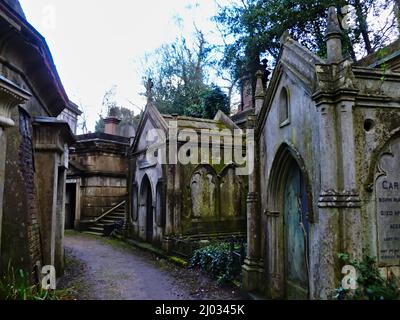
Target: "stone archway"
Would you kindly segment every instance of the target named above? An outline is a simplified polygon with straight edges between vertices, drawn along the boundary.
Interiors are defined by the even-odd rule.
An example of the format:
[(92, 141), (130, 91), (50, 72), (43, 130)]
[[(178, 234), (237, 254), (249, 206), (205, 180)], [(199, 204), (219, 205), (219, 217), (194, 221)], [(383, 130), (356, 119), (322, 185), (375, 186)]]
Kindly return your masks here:
[(278, 297), (292, 299), (308, 299), (310, 294), (309, 283), (309, 239), (310, 225), (312, 218), (312, 204), (311, 193), (309, 189), (309, 183), (304, 164), (299, 155), (293, 148), (284, 143), (277, 153), (270, 174), (268, 186), (268, 201), (267, 218), (265, 231), (266, 247), (266, 269), (268, 273), (268, 287), (272, 297)]

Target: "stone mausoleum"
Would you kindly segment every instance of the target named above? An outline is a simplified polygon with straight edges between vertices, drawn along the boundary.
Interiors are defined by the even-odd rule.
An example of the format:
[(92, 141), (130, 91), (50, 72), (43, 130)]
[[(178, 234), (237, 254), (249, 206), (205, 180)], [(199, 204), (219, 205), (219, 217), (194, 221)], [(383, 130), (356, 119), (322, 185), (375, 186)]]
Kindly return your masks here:
[[(237, 164), (225, 156), (224, 149), (238, 149), (241, 156), (246, 151), (245, 143), (226, 140), (217, 135), (215, 139), (220, 143), (216, 150), (212, 150), (211, 144), (213, 133), (225, 132), (229, 137), (238, 128), (229, 117), (220, 112), (211, 120), (172, 115), (161, 115), (150, 98), (137, 131), (136, 138), (129, 152), (129, 208), (126, 218), (125, 233), (127, 237), (137, 238), (162, 247), (167, 250), (189, 257), (198, 240), (207, 240), (236, 235), (245, 235), (246, 227), (246, 211), (247, 177), (236, 175)], [(213, 151), (221, 155), (218, 161), (210, 161)], [(177, 161), (178, 154), (184, 155), (185, 159), (184, 163)], [(150, 161), (147, 156), (151, 151), (156, 161)], [(163, 155), (168, 158), (166, 162), (160, 160)], [(155, 135), (151, 135), (152, 130), (158, 130)], [(203, 131), (208, 133), (203, 136), (199, 135)], [(193, 146), (198, 147), (198, 152), (194, 151)]]
[[(70, 151), (70, 165), (66, 187), (67, 192), (66, 197), (66, 210), (65, 221), (66, 229), (76, 229), (84, 231), (93, 228), (94, 233), (102, 234), (101, 226), (94, 225), (103, 214), (107, 214), (115, 206), (120, 205), (121, 209), (125, 210), (125, 203), (127, 199), (127, 187), (128, 161), (127, 152), (132, 138), (122, 136), (118, 134), (117, 126), (120, 120), (114, 117), (105, 118), (105, 132), (84, 134), (76, 136), (76, 143), (71, 146)], [(110, 224), (114, 221), (109, 220)]]
[(326, 39), (327, 49), (327, 59), (322, 59), (306, 49), (287, 34), (283, 35), (281, 42), (281, 50), (277, 64), (267, 88), (262, 107), (257, 119), (257, 170), (249, 179), (248, 212), (248, 252), (243, 271), (243, 285), (247, 291), (259, 291), (271, 298), (307, 299), (328, 299), (341, 284), (343, 263), (338, 259), (338, 253), (348, 253), (353, 258), (361, 259), (363, 255), (376, 256), (381, 271), (385, 276), (400, 275), (400, 55), (400, 47), (398, 41), (387, 48), (358, 62), (342, 55), (342, 35), (335, 9), (330, 7)]

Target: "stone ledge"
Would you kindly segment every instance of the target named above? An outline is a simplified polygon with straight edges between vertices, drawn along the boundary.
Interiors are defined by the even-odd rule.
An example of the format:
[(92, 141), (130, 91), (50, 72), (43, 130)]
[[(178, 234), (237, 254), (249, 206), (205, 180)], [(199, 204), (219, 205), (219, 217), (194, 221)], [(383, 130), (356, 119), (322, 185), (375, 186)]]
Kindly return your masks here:
[(131, 239), (127, 239), (123, 236), (117, 235), (116, 238), (124, 242), (140, 249), (154, 254), (159, 257), (167, 260), (181, 267), (188, 267), (190, 263), (186, 260), (182, 258), (170, 255), (167, 254), (164, 250), (157, 248), (152, 245), (148, 243), (143, 242)]

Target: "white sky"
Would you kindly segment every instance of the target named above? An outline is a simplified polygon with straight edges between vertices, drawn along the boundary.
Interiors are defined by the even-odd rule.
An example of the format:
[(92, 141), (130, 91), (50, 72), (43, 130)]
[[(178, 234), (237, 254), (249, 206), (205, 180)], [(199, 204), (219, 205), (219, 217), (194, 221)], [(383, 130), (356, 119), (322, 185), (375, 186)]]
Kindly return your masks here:
[(86, 115), (88, 131), (94, 131), (94, 124), (102, 110), (101, 104), (105, 92), (113, 86), (117, 85), (117, 100), (120, 105), (139, 112), (129, 101), (143, 108), (146, 100), (139, 94), (144, 91), (142, 84), (142, 59), (145, 53), (156, 49), (161, 45), (172, 41), (181, 33), (176, 21), (176, 16), (183, 17), (183, 32), (188, 35), (193, 31), (193, 22), (210, 37), (213, 32), (213, 25), (209, 18), (216, 12), (214, 0), (78, 0), (19, 0), (22, 6), (29, 22), (46, 38), (62, 81), (70, 99), (81, 106)]

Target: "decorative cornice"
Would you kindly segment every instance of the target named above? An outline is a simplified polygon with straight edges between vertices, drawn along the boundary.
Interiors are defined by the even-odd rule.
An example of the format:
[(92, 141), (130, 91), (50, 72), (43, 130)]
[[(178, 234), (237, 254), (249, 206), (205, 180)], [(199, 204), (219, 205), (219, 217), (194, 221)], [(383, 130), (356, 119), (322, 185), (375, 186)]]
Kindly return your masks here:
[(0, 127), (10, 127), (15, 125), (14, 121), (11, 118), (11, 113), (14, 108), (21, 104), (25, 103), (29, 99), (31, 95), (26, 91), (19, 87), (15, 84), (4, 77), (0, 76)]
[(74, 143), (75, 139), (73, 134), (70, 129), (69, 125), (65, 122), (51, 117), (35, 117), (33, 122), (34, 132), (34, 147), (36, 151), (47, 151), (56, 152), (62, 154), (65, 152), (65, 144), (70, 145)]
[(339, 191), (329, 190), (327, 191), (323, 191), (320, 195), (318, 203), (318, 208), (361, 208), (361, 201), (358, 194), (353, 191)]

